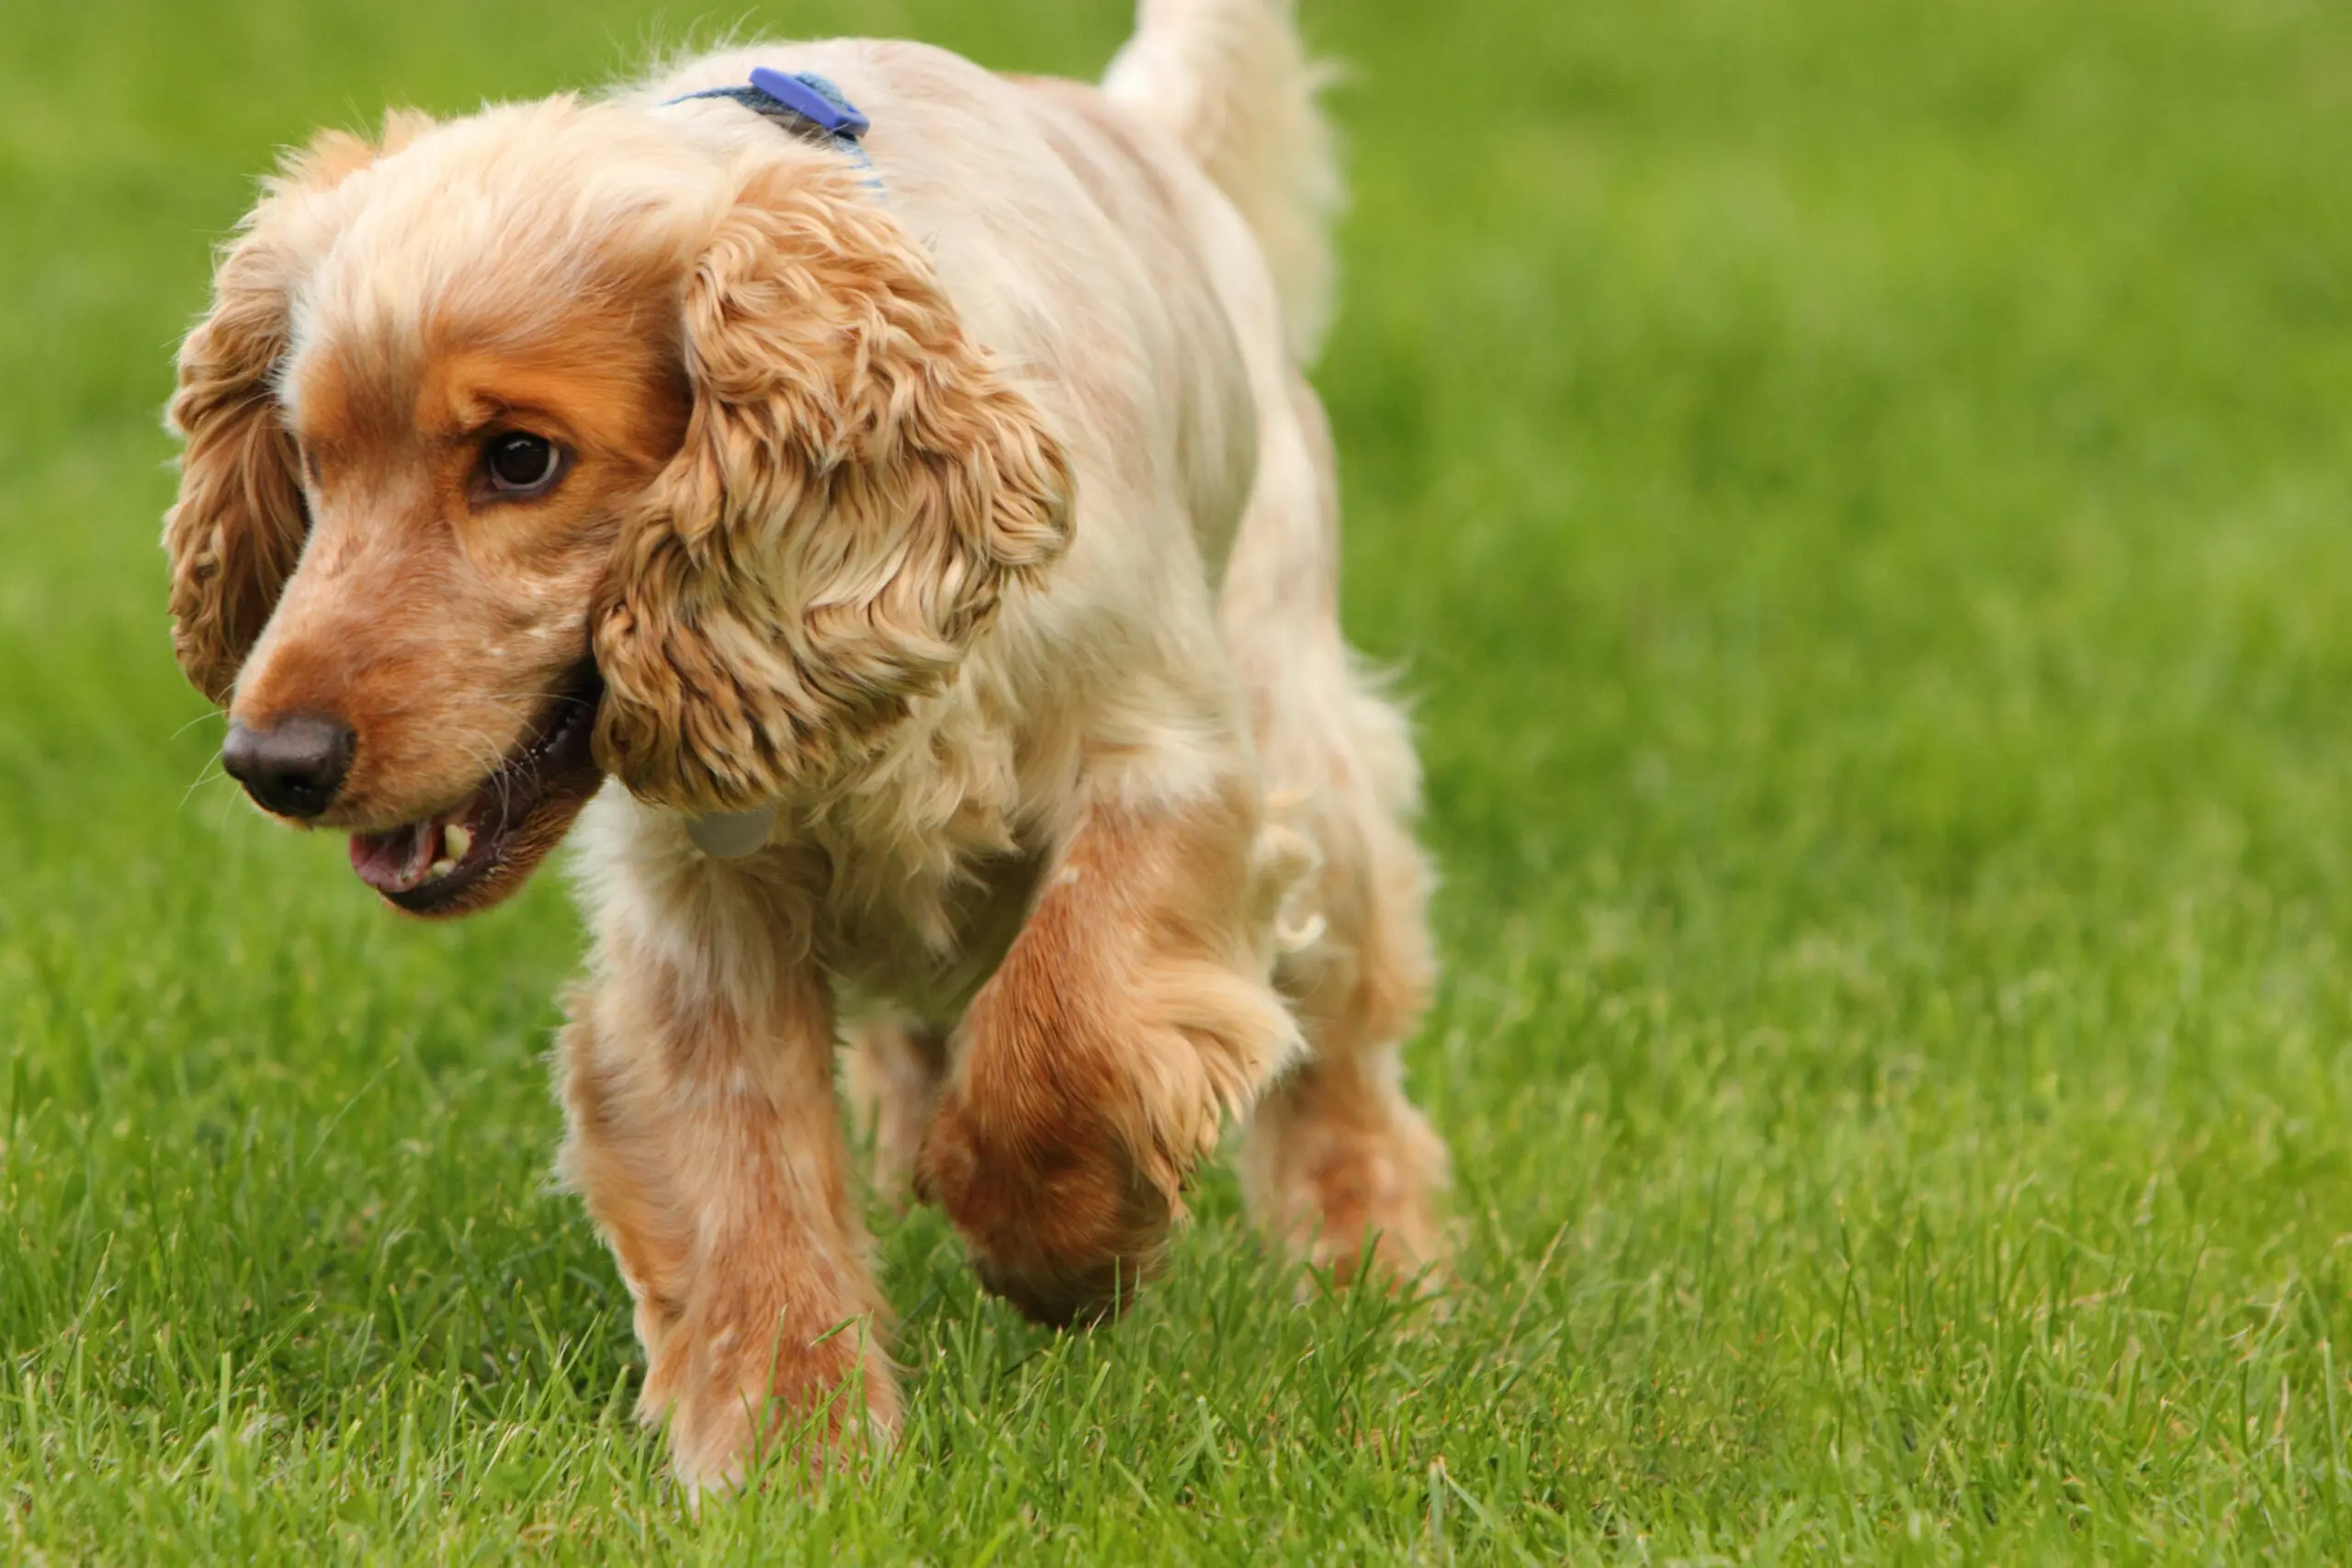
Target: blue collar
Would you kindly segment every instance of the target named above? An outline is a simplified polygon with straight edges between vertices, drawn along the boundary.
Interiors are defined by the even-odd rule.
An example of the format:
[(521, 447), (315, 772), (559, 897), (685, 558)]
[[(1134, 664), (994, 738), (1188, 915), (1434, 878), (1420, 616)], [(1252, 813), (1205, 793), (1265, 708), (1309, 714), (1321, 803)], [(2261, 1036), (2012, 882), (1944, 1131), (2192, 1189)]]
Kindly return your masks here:
[(878, 191), (881, 182), (861, 141), (871, 123), (828, 78), (812, 72), (786, 73), (758, 66), (750, 73), (749, 85), (708, 89), (665, 100), (665, 105), (712, 97), (739, 102), (801, 140), (829, 146), (858, 164), (865, 172), (867, 184)]

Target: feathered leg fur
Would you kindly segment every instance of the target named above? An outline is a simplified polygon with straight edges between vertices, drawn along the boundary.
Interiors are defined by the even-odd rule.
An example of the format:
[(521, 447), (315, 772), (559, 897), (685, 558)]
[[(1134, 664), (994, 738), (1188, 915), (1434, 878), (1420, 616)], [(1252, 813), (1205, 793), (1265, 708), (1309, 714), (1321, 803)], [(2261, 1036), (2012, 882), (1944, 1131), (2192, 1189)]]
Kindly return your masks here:
[(955, 1066), (918, 1165), (919, 1189), (940, 1201), (963, 1233), (974, 1267), (989, 1287), (1041, 1322), (1086, 1321), (1117, 1310), (1138, 1282), (1157, 1270), (1165, 1231), (1183, 1212), (1181, 1190), (1198, 1158), (1214, 1148), (1226, 1117), (1241, 1113), (1296, 1047), (1295, 1024), (1265, 978), (1269, 964), (1255, 802), (1239, 782), (1210, 798), (1139, 806), (1100, 797), (1082, 811), (1052, 860), (1036, 903), (1005, 960), (971, 1004), (959, 1030)]
[(832, 1013), (823, 982), (804, 964), (777, 961), (722, 977), (689, 973), (622, 931), (604, 935), (595, 978), (575, 997), (559, 1053), (570, 1132), (560, 1167), (609, 1241), (636, 1304), (636, 1327), (650, 1364), (638, 1408), (648, 1422), (667, 1419), (675, 1472), (690, 1489), (735, 1484), (761, 1443), (813, 1433), (802, 1449), (816, 1465), (868, 1434), (886, 1440), (898, 1423), (899, 1396), (878, 1335), (883, 1307), (866, 1259), (867, 1241), (847, 1182), (847, 1151), (832, 1088)]
[(1253, 701), (1259, 768), (1284, 826), (1310, 841), (1320, 866), (1306, 897), (1294, 899), (1294, 925), (1309, 911), (1317, 931), (1283, 956), (1275, 978), (1295, 1009), (1309, 1048), (1306, 1060), (1262, 1100), (1250, 1126), (1240, 1163), (1246, 1199), (1256, 1221), (1309, 1261), (1350, 1275), (1367, 1248), (1380, 1275), (1396, 1281), (1422, 1277), (1444, 1257), (1444, 1236), (1432, 1207), (1448, 1168), (1443, 1145), (1402, 1091), (1399, 1053), (1425, 1009), (1434, 967), (1425, 918), (1430, 875), (1408, 826), (1418, 800), (1418, 770), (1405, 717), (1363, 671), (1341, 638), (1337, 617), (1338, 519), (1336, 468), (1321, 406), (1303, 377), (1293, 376), (1287, 405), (1262, 423), (1261, 481), (1228, 568), (1221, 605), (1226, 639)]

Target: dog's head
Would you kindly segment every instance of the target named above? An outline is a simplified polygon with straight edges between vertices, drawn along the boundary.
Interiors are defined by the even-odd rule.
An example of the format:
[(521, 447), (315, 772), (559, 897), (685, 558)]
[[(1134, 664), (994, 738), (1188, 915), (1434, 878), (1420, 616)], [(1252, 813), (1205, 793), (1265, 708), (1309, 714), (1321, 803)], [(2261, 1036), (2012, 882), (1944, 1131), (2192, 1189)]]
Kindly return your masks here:
[(644, 110), (558, 99), (437, 126), (399, 116), (378, 145), (332, 135), (288, 161), (219, 263), (212, 311), (186, 338), (169, 420), (186, 440), (179, 496), (165, 523), (175, 649), (187, 678), (231, 714), (222, 761), (276, 815), (352, 831), (354, 869), (401, 909), (439, 916), (487, 907), (521, 885), (610, 771), (644, 801), (691, 812), (738, 810), (840, 783), (917, 698), (946, 682), (1010, 583), (1047, 565), (1067, 543), (1068, 467), (1035, 408), (967, 337), (922, 252), (839, 160), (777, 133), (729, 156)]

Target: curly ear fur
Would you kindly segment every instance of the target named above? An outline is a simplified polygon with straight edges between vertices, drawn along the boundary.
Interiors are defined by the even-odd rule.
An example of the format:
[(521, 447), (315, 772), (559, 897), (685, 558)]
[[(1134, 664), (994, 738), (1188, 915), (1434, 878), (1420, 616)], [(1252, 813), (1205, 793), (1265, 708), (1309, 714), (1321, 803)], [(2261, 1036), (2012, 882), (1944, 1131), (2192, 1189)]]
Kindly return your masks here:
[(744, 190), (711, 236), (684, 289), (684, 355), (694, 400), (684, 447), (649, 488), (625, 529), (594, 628), (594, 653), (607, 686), (596, 734), (599, 759), (641, 799), (692, 811), (742, 810), (833, 776), (865, 754), (914, 698), (945, 685), (1007, 584), (1050, 564), (1068, 544), (1070, 478), (1065, 454), (1035, 409), (966, 335), (921, 250), (842, 174), (807, 167), (768, 171)]
[(180, 348), (177, 389), (167, 409), (166, 425), (185, 439), (178, 498), (166, 515), (163, 541), (171, 569), (170, 605), (175, 657), (189, 681), (215, 703), (225, 705), (238, 671), (294, 568), (307, 527), (292, 440), (281, 424), (274, 378), (288, 346), (290, 294), (331, 232), (311, 209), (311, 199), (432, 126), (424, 116), (395, 110), (376, 146), (341, 130), (322, 133), (307, 149), (288, 153), (217, 265), (212, 310), (188, 334)]

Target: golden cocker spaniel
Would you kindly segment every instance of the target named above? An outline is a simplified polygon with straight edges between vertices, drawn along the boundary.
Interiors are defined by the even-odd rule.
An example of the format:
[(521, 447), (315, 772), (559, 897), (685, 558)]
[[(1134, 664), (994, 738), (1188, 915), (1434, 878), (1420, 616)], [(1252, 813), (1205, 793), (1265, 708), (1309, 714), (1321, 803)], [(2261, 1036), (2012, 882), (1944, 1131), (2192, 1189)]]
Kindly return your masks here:
[(560, 1163), (616, 1255), (649, 1364), (642, 1399), (688, 1485), (727, 1485), (778, 1423), (806, 1425), (811, 1455), (895, 1425), (899, 1404), (833, 1081), (837, 1037), (882, 1170), (944, 1207), (986, 1285), (1046, 1323), (1104, 1315), (1154, 1269), (1192, 1169), (1235, 1119), (1253, 1216), (1308, 1260), (1408, 1280), (1438, 1260), (1443, 1149), (1400, 1090), (1397, 1055), (1430, 987), (1425, 864), (1408, 829), (1417, 769), (1403, 719), (1357, 667), (1336, 624), (1337, 501), (1326, 422), (1302, 371), (1325, 323), (1335, 173), (1285, 0), (1151, 0), (1102, 86), (999, 75), (919, 44), (852, 40), (729, 50), (605, 96), (498, 106), (447, 123), (396, 113), (375, 143), (332, 132), (287, 160), (219, 261), (212, 310), (187, 336), (170, 416), (186, 455), (165, 535), (180, 666), (231, 717), (222, 761), (268, 812), (349, 833), (355, 872), (401, 910), (448, 917), (495, 904), (573, 829), (594, 948), (559, 1047), (569, 1134)]

